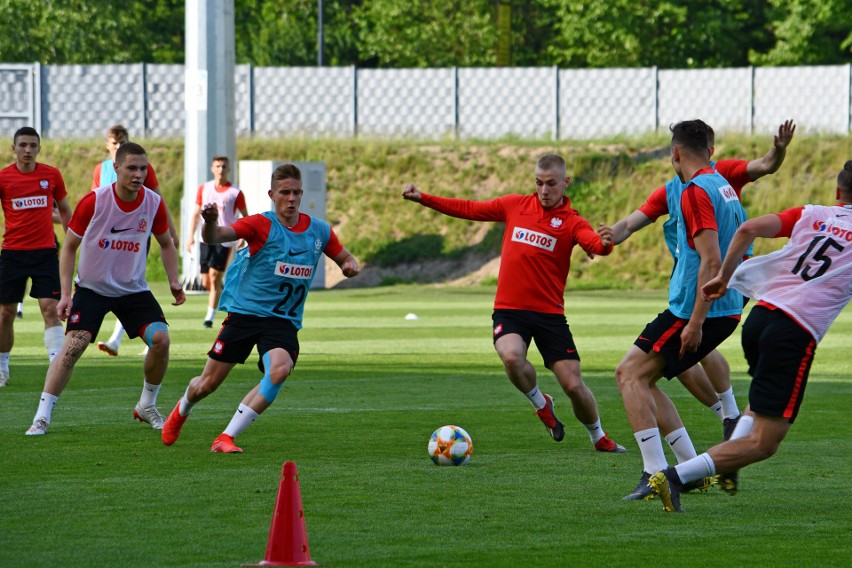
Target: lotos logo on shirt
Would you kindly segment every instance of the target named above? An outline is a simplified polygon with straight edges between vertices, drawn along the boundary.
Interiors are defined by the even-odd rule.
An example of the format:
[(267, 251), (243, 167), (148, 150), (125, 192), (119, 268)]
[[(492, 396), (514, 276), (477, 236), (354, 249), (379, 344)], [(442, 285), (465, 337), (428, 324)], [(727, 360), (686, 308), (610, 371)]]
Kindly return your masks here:
[(275, 274), (279, 276), (307, 280), (312, 278), (314, 267), (309, 265), (298, 265), (286, 263), (278, 261), (276, 264)]
[(727, 202), (734, 201), (738, 201), (739, 199), (734, 189), (729, 185), (725, 185), (718, 188), (719, 191), (723, 199)]
[(517, 226), (513, 231), (511, 241), (529, 245), (552, 252), (555, 248), (556, 244), (556, 239), (549, 235), (526, 229)]
[(812, 226), (812, 229), (817, 231), (826, 232), (840, 239), (848, 242), (852, 242), (852, 225), (837, 221), (831, 221), (815, 220)]
[(136, 253), (140, 251), (140, 243), (126, 240), (112, 239), (101, 238), (98, 242), (98, 247), (102, 249), (125, 251)]
[(48, 205), (48, 196), (33, 196), (31, 197), (17, 198), (12, 200), (12, 206), (13, 210), (22, 210), (38, 208), (46, 208)]

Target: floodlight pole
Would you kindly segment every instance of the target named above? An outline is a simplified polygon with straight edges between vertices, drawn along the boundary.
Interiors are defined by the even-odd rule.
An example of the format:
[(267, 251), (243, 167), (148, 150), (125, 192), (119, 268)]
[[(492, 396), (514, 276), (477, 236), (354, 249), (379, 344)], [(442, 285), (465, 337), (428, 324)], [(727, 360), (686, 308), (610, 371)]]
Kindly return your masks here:
[[(193, 255), (183, 254), (184, 246), (189, 237), (190, 216), (194, 213), (197, 187), (211, 177), (210, 170), (211, 158), (215, 155), (229, 156), (233, 168), (238, 162), (236, 150), (235, 92), (234, 77), (235, 59), (234, 0), (185, 0), (185, 146), (183, 195), (181, 202), (181, 232), (182, 271), (185, 278), (198, 272), (198, 245)], [(232, 179), (236, 179), (237, 171), (232, 171)]]

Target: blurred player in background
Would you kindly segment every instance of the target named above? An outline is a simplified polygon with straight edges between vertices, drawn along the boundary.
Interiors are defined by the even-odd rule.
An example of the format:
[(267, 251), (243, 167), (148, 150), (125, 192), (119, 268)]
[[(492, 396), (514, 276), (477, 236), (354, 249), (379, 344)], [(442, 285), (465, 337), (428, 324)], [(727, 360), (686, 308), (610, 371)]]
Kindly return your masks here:
[(53, 229), (54, 204), (65, 230), (71, 217), (71, 209), (66, 198), (67, 192), (60, 170), (36, 161), (40, 148), (40, 135), (32, 127), (22, 127), (14, 134), (12, 148), (17, 161), (0, 171), (0, 193), (5, 221), (5, 229), (0, 256), (0, 387), (7, 386), (10, 375), (9, 360), (14, 341), (14, 326), (18, 305), (23, 299), (28, 278), (32, 281), (30, 296), (37, 299), (45, 326), (44, 341), (51, 362), (62, 347), (63, 328), (56, 311), (60, 295), (60, 285), (56, 238)]
[[(185, 248), (190, 254), (194, 253), (195, 237), (203, 205), (215, 203), (219, 211), (218, 222), (220, 226), (230, 226), (239, 218), (248, 216), (244, 193), (228, 180), (230, 169), (228, 156), (213, 156), (211, 170), (214, 179), (199, 186), (196, 199), (196, 207), (191, 217), (189, 235)], [(202, 284), (208, 291), (208, 307), (203, 326), (212, 329), (214, 317), (222, 290), (222, 277), (227, 266), (232, 258), (235, 243), (231, 242), (212, 245), (200, 242), (200, 270), (202, 278)]]

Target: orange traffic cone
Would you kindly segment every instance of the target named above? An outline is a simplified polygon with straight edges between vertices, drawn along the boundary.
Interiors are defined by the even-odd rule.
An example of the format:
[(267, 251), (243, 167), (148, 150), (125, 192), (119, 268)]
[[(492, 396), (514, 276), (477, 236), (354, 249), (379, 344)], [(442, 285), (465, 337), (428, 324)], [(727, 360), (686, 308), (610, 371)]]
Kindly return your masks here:
[(259, 566), (317, 566), (310, 558), (308, 541), (297, 471), (295, 462), (287, 461), (283, 466), (275, 508), (272, 519), (265, 559), (260, 562)]

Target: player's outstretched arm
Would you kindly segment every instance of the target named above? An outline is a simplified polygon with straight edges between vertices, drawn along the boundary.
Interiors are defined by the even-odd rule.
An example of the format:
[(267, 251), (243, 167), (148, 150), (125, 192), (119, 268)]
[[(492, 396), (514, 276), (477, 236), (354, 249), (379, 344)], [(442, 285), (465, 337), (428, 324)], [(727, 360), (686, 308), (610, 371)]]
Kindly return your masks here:
[(422, 193), (412, 184), (408, 184), (404, 190), (402, 194), (403, 199), (418, 202), (422, 199)]
[[(617, 245), (622, 243), (634, 233), (651, 224), (652, 220), (641, 211), (637, 209), (626, 217), (616, 223), (610, 228), (612, 235), (613, 244)], [(598, 231), (599, 235), (606, 225), (600, 224)]]
[(756, 180), (766, 175), (774, 173), (781, 167), (786, 155), (786, 150), (793, 138), (795, 132), (796, 126), (792, 119), (786, 121), (779, 126), (778, 133), (774, 136), (773, 146), (765, 156), (748, 162), (746, 170), (752, 180)]

